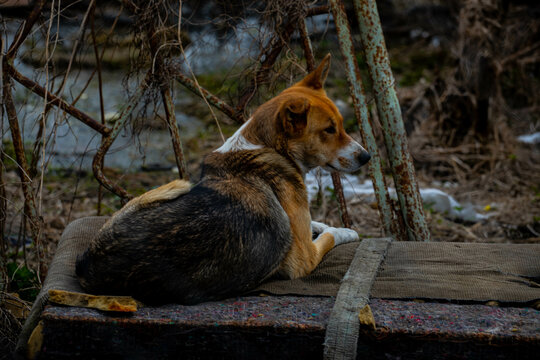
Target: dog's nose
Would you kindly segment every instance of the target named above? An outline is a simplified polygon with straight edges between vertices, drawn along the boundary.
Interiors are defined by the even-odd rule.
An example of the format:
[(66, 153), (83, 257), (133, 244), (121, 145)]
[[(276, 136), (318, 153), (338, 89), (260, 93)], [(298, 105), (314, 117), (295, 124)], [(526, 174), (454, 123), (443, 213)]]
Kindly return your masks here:
[(358, 159), (358, 160), (361, 166), (365, 164), (370, 160), (371, 156), (367, 151), (362, 151), (359, 156)]

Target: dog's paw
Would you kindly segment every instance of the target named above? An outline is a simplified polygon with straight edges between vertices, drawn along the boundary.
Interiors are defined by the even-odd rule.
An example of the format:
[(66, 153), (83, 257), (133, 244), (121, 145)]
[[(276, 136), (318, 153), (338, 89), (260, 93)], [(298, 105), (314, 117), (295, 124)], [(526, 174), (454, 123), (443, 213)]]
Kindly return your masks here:
[(324, 230), (324, 232), (332, 234), (334, 237), (334, 241), (336, 246), (342, 244), (360, 240), (359, 239), (359, 236), (357, 232), (353, 230), (345, 228), (338, 228), (328, 227), (328, 228)]
[(319, 236), (325, 229), (329, 228), (329, 226), (323, 223), (315, 221), (311, 221), (311, 227), (313, 239)]

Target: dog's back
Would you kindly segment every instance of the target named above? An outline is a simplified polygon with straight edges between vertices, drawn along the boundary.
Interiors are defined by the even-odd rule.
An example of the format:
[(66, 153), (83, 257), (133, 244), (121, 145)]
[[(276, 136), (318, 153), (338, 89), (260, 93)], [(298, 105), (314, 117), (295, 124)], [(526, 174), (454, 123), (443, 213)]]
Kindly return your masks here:
[(278, 197), (285, 187), (298, 187), (305, 193), (301, 179), (291, 163), (273, 151), (265, 150), (231, 152), (226, 154), (212, 153), (206, 160), (202, 181), (186, 193), (174, 199), (150, 204), (119, 213), (101, 230), (89, 249), (77, 262), (77, 274), (84, 288), (91, 293), (129, 294), (147, 303), (177, 302), (187, 304), (210, 300), (244, 292), (256, 286), (276, 270), (290, 248), (291, 240), (290, 221), (280, 204)]

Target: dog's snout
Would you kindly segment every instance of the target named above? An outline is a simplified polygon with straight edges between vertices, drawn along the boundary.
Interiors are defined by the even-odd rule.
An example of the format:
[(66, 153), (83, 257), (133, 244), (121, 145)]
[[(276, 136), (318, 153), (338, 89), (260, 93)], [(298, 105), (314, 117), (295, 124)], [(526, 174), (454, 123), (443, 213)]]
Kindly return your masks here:
[(359, 160), (360, 165), (364, 165), (365, 164), (371, 159), (371, 155), (366, 151), (362, 151), (358, 157), (358, 162)]

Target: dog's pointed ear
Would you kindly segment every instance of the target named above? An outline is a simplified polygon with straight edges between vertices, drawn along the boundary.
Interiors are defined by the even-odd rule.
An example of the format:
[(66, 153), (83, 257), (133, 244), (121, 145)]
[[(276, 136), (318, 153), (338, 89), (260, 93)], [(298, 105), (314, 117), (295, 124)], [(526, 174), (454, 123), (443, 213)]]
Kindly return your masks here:
[(307, 99), (298, 98), (296, 99), (292, 99), (284, 103), (281, 108), (279, 114), (279, 122), (283, 128), (283, 132), (290, 137), (294, 137), (301, 136), (307, 125), (307, 119), (310, 105)]
[(307, 75), (304, 79), (300, 81), (297, 85), (303, 86), (311, 88), (315, 90), (319, 90), (323, 88), (326, 79), (330, 68), (331, 59), (331, 55), (329, 52), (324, 58), (316, 69)]

